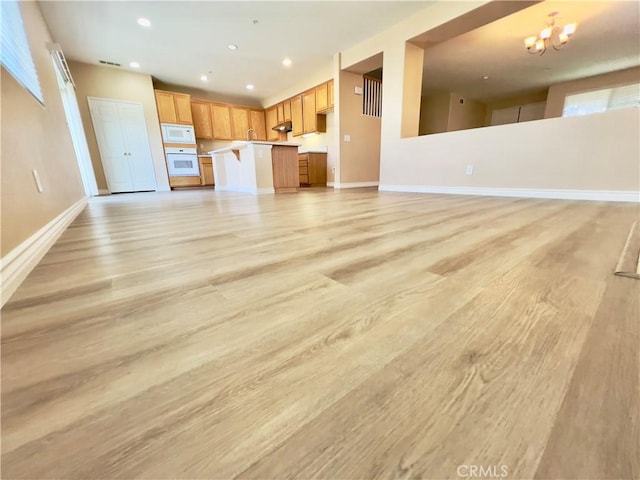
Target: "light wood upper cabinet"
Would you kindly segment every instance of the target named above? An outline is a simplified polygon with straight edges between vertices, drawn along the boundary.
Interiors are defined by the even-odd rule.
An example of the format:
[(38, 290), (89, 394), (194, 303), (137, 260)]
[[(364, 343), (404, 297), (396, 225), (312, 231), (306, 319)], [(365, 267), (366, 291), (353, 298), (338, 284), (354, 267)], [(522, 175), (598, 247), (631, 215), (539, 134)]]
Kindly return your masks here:
[(236, 140), (247, 140), (247, 132), (250, 128), (250, 122), (249, 109), (245, 107), (241, 107), (231, 106), (232, 129), (233, 139)]
[(333, 79), (328, 82), (327, 81), (328, 99), (328, 109), (332, 109), (334, 106), (334, 83)]
[(174, 124), (178, 122), (177, 121), (175, 106), (172, 93), (158, 90), (154, 90), (156, 102), (160, 123), (170, 123)]
[(161, 123), (167, 123), (191, 125), (193, 124), (190, 101), (190, 95), (163, 91), (159, 90), (154, 90), (158, 112), (158, 116)]
[(265, 118), (265, 114), (264, 110), (255, 109), (251, 109), (249, 113), (250, 117), (250, 128), (254, 130), (256, 134), (256, 139), (262, 141), (266, 141), (267, 139), (266, 127)]
[(266, 135), (268, 141), (279, 141), (279, 132), (272, 130), (279, 123), (277, 120), (277, 106), (273, 106), (265, 110)]
[(284, 118), (284, 103), (280, 103), (276, 105), (277, 117), (277, 124), (283, 123), (285, 121)]
[(283, 102), (282, 101), (283, 107), (283, 119), (285, 122), (290, 121), (292, 121), (291, 100), (287, 100)]
[(196, 138), (209, 139), (213, 139), (213, 127), (209, 102), (197, 100), (191, 100), (191, 110)]
[(317, 113), (321, 112), (325, 112), (328, 108), (328, 85), (329, 84), (325, 83), (315, 88), (316, 106), (315, 104), (316, 109), (315, 109)]
[(192, 125), (193, 121), (191, 111), (190, 99), (190, 95), (184, 94), (174, 93), (173, 96), (175, 106), (176, 114), (176, 123), (181, 124)]
[(303, 103), (303, 134), (319, 132), (326, 132), (326, 116), (317, 114), (316, 99), (316, 93), (315, 88), (306, 92), (302, 95)]
[(213, 123), (213, 138), (219, 140), (233, 140), (230, 106), (225, 104), (221, 104), (211, 103), (210, 105), (211, 115)]
[(304, 133), (303, 106), (302, 96), (297, 96), (291, 99), (291, 110), (292, 132), (292, 136), (298, 136)]

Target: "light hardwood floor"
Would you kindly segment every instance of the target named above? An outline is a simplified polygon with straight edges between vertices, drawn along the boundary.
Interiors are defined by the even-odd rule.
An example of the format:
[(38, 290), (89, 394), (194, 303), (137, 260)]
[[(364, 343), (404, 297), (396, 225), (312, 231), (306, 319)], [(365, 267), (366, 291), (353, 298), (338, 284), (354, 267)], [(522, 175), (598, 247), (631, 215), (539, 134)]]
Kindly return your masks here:
[(639, 413), (640, 281), (612, 275), (631, 223), (639, 217), (638, 205), (544, 200), (320, 190), (260, 197), (211, 190), (113, 196), (92, 201), (41, 262), (2, 311), (2, 474), (5, 479), (330, 478), (469, 478), (473, 466), (510, 479), (628, 479), (640, 477)]

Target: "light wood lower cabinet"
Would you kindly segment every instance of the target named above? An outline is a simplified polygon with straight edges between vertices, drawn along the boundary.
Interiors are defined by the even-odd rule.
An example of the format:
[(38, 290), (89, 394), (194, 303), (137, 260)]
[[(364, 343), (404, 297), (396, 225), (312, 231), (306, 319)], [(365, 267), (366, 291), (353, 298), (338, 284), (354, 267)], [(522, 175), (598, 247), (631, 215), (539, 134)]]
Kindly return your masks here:
[(290, 146), (274, 145), (271, 150), (272, 158), (273, 179), (274, 189), (277, 192), (295, 192), (299, 186), (298, 161), (297, 147)]
[(171, 187), (190, 187), (201, 186), (200, 176), (169, 176), (169, 183)]
[(323, 153), (309, 152), (309, 153), (298, 154), (299, 178), (300, 186), (321, 187), (325, 187), (327, 182), (327, 154)]
[(214, 186), (214, 179), (212, 159), (211, 157), (199, 157), (200, 177), (200, 184), (203, 186)]

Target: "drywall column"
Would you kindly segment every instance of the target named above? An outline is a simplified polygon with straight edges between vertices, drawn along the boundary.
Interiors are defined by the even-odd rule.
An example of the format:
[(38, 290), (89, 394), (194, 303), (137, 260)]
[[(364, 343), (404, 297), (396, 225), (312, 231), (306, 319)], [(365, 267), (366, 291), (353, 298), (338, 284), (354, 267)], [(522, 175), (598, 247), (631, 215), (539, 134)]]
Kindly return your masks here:
[(403, 87), (402, 110), (401, 138), (419, 136), (420, 110), (422, 81), (424, 57), (424, 49), (407, 42), (405, 44)]

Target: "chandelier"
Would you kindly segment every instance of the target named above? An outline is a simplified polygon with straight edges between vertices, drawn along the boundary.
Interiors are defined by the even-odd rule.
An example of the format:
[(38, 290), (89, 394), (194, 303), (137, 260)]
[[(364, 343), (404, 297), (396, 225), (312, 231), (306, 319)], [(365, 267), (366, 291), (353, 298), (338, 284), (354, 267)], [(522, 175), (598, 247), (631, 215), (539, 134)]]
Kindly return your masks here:
[(555, 17), (559, 12), (551, 12), (548, 17), (545, 28), (540, 32), (539, 36), (529, 36), (524, 41), (527, 51), (532, 54), (538, 54), (543, 55), (549, 46), (554, 48), (552, 49), (558, 50), (566, 44), (571, 36), (576, 30), (576, 23), (570, 23), (561, 28), (555, 24)]

